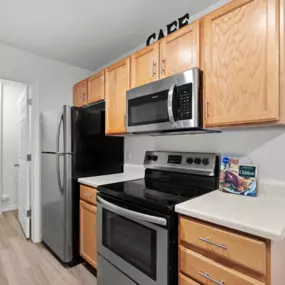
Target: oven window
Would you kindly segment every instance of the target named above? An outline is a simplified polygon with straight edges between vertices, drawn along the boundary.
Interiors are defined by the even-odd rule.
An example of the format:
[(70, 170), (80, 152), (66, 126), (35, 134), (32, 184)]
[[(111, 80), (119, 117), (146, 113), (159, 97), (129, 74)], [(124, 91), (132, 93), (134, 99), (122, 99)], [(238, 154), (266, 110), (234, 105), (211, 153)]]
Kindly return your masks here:
[(156, 267), (157, 253), (156, 240), (157, 238), (155, 230), (149, 228), (113, 213), (103, 208), (103, 240), (102, 242), (104, 246), (154, 280), (156, 280)]
[(134, 126), (151, 124), (169, 122), (168, 112), (167, 107), (168, 94), (168, 90), (150, 95), (143, 96), (138, 98), (132, 99), (128, 101), (128, 126)]

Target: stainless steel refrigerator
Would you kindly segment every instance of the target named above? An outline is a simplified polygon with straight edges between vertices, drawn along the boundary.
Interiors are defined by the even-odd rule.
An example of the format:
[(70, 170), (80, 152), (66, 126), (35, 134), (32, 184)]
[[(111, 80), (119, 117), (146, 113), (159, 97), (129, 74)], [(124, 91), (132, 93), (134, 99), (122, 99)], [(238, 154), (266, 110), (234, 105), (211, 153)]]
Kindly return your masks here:
[(64, 106), (58, 110), (42, 113), (41, 119), (42, 139), (41, 172), (42, 229), (42, 242), (64, 263), (76, 263), (79, 256), (79, 186), (77, 182), (78, 178), (123, 172), (124, 154), (124, 143), (123, 138), (105, 136), (105, 121), (104, 102), (87, 108), (79, 108), (68, 106)]

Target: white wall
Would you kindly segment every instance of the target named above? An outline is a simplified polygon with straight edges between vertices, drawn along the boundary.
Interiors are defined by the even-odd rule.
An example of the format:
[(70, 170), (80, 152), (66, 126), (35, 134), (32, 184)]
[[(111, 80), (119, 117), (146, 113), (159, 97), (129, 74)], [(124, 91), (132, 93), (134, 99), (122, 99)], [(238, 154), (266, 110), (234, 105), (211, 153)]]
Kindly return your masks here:
[(2, 104), (3, 108), (2, 109), (2, 178), (3, 176), (2, 185), (2, 195), (7, 194), (10, 200), (2, 203), (2, 211), (10, 210), (17, 208), (18, 201), (17, 188), (18, 179), (17, 176), (17, 168), (14, 167), (14, 164), (18, 163), (18, 127), (17, 118), (18, 120), (17, 104), (19, 96), (25, 92), (26, 85), (19, 83), (4, 81), (3, 83)]
[(15, 48), (4, 44), (0, 44), (0, 78), (7, 79), (29, 83), (38, 83), (39, 85), (40, 107), (41, 111), (53, 109), (64, 104), (72, 104), (72, 89), (74, 84), (80, 80), (85, 78), (90, 75), (90, 71), (75, 67), (49, 59), (44, 58)]
[(225, 154), (237, 155), (246, 157), (251, 161), (258, 166), (258, 174), (260, 179), (267, 180), (281, 181), (285, 184), (285, 174), (284, 170), (285, 154), (285, 127), (261, 127), (257, 128), (253, 128), (230, 130), (224, 131), (219, 134), (180, 135), (174, 136), (149, 137), (142, 140), (130, 137), (126, 138), (125, 149), (127, 163), (142, 163), (145, 150), (152, 147), (156, 150), (175, 151), (204, 152), (215, 152)]
[(40, 206), (40, 167), (41, 163), (40, 158), (40, 140), (39, 142), (40, 128), (39, 123), (40, 113), (35, 113), (35, 106), (39, 105), (39, 112), (43, 111), (53, 109), (65, 104), (72, 104), (72, 90), (75, 83), (89, 76), (91, 72), (86, 70), (48, 59), (26, 52), (4, 44), (0, 44), (0, 78), (23, 82), (31, 84), (32, 88), (33, 104), (32, 117), (33, 119), (32, 126), (35, 136), (32, 141), (32, 148), (35, 152), (33, 157), (32, 166), (35, 171), (35, 175), (32, 179), (32, 186), (35, 190), (32, 194), (32, 202), (35, 201), (34, 207), (32, 213), (32, 220), (35, 225), (32, 230), (32, 240), (39, 243), (41, 239), (41, 234), (40, 230), (41, 225)]

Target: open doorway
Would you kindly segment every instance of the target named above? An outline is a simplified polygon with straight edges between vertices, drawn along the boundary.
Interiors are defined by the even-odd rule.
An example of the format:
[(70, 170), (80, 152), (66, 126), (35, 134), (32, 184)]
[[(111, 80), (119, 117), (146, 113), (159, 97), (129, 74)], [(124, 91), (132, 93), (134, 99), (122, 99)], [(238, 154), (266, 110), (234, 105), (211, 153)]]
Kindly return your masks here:
[(31, 141), (32, 136), (31, 119), (31, 98), (30, 85), (18, 82), (0, 79), (0, 115), (0, 165), (0, 192), (1, 198), (0, 209), (2, 212), (14, 210), (18, 210), (18, 218), (26, 238), (30, 238), (31, 226), (30, 218), (31, 214)]

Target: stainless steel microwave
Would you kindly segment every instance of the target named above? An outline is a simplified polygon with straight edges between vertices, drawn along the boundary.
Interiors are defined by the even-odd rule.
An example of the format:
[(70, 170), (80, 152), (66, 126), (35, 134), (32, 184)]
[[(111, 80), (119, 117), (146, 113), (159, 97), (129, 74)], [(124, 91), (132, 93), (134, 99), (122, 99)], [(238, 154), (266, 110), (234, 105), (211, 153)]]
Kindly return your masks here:
[(200, 83), (200, 71), (197, 67), (192, 69), (175, 75), (131, 90), (127, 92), (127, 101), (126, 124), (128, 133), (156, 133), (179, 132), (200, 130), (202, 125), (201, 118), (201, 112)]

